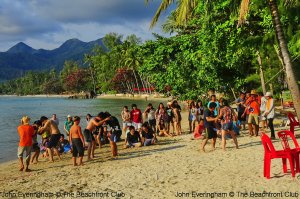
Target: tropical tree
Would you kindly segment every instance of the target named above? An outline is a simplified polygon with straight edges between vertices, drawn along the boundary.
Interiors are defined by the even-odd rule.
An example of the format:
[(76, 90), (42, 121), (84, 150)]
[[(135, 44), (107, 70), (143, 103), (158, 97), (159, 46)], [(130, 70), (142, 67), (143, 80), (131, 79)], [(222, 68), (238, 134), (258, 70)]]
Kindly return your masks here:
[[(288, 49), (287, 42), (285, 38), (284, 33), (280, 19), (280, 15), (278, 9), (277, 0), (267, 0), (268, 2), (269, 8), (271, 12), (272, 20), (278, 43), (280, 52), (280, 54), (282, 57), (283, 63), (285, 68), (285, 72), (288, 85), (289, 88), (292, 96), (294, 105), (298, 118), (300, 118), (300, 95), (299, 84), (297, 83), (296, 70), (293, 66), (293, 65), (290, 54)], [(250, 2), (250, 0), (242, 0), (241, 5), (239, 22), (238, 24), (240, 25), (245, 22), (245, 17), (249, 10)], [(285, 1), (288, 3), (293, 1), (287, 0)]]

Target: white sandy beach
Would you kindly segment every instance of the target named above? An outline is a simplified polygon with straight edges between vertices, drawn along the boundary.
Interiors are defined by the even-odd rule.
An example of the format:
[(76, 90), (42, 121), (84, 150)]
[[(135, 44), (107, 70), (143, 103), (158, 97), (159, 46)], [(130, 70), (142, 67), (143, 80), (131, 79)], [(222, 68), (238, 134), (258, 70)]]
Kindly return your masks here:
[[(266, 195), (257, 198), (300, 198), (300, 173), (296, 174), (295, 180), (291, 177), (291, 173), (283, 174), (282, 169), (282, 163), (280, 159), (272, 160), (271, 171), (271, 180), (263, 178), (263, 157), (264, 151), (259, 137), (249, 137), (245, 130), (238, 139), (240, 149), (236, 150), (232, 141), (228, 140), (226, 152), (222, 151), (219, 139), (217, 143), (217, 149), (213, 152), (208, 144), (205, 153), (199, 150), (201, 140), (191, 140), (191, 134), (170, 138), (159, 138), (159, 143), (154, 146), (123, 150), (119, 142), (119, 160), (111, 160), (110, 149), (108, 145), (101, 149), (96, 149), (96, 159), (90, 162), (85, 162), (84, 166), (76, 167), (72, 166), (70, 154), (63, 155), (63, 160), (49, 163), (47, 159), (40, 158), (40, 163), (31, 166), (32, 172), (28, 173), (18, 171), (17, 160), (0, 165), (0, 197), (13, 198), (14, 194), (30, 194), (37, 191), (39, 195), (26, 195), (32, 198), (43, 196), (50, 196), (40, 194), (57, 194), (62, 198), (91, 198), (168, 198), (243, 198), (244, 194), (248, 194), (246, 198), (254, 198), (253, 193), (260, 194), (267, 192), (274, 195)], [(281, 143), (277, 140), (273, 143), (277, 149), (281, 149)], [(184, 113), (184, 130), (187, 131), (186, 113)], [(296, 134), (300, 134), (299, 127)]]

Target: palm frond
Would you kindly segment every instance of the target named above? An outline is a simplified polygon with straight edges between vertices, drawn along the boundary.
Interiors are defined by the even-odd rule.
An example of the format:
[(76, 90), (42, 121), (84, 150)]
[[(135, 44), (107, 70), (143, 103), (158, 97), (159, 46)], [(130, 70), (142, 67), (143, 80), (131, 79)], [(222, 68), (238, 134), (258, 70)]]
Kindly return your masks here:
[[(150, 29), (154, 27), (158, 20), (161, 14), (161, 12), (166, 10), (175, 0), (162, 0), (162, 2), (159, 7), (155, 14), (155, 15), (152, 20), (150, 25)], [(145, 1), (148, 2), (148, 0)]]
[(238, 26), (239, 26), (245, 22), (246, 15), (248, 14), (250, 4), (250, 0), (242, 0), (240, 8), (240, 13), (238, 22)]

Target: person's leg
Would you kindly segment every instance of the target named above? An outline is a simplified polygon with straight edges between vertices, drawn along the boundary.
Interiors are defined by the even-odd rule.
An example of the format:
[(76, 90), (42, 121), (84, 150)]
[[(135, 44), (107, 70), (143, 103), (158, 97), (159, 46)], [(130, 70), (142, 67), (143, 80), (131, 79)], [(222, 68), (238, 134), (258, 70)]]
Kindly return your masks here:
[(90, 158), (91, 156), (92, 142), (86, 142), (88, 143), (87, 154), (87, 161), (90, 161), (92, 159)]
[(195, 130), (196, 120), (194, 120), (192, 124), (192, 128), (193, 126), (192, 131), (193, 133)]
[(222, 129), (221, 133), (222, 141), (222, 148), (225, 152), (226, 146), (226, 137), (227, 131), (226, 131)]
[(91, 155), (91, 159), (94, 159), (95, 157), (94, 153), (95, 155), (96, 144), (95, 140), (92, 140), (92, 144)]
[(270, 129), (271, 133), (271, 138), (274, 139), (275, 139), (275, 134), (273, 122), (273, 118), (269, 118), (268, 121), (268, 125)]
[(212, 138), (212, 149), (214, 150), (215, 149), (216, 139), (218, 138), (214, 137), (216, 138)]
[(62, 159), (58, 150), (56, 147), (53, 147), (53, 150), (57, 155), (59, 159), (59, 160), (63, 160)]
[(202, 143), (200, 151), (201, 149), (204, 153), (205, 151), (205, 147), (208, 141), (208, 138), (207, 138), (205, 139), (204, 139)]
[(112, 153), (112, 157), (115, 158), (117, 157), (117, 147), (116, 143), (110, 140), (110, 144)]
[(232, 130), (230, 131), (229, 132), (235, 144), (237, 150), (238, 148), (238, 144), (236, 135), (234, 131)]
[(54, 162), (53, 158), (53, 154), (51, 148), (47, 148), (47, 150), (49, 158), (49, 162)]
[(30, 171), (29, 166), (31, 158), (31, 146), (27, 146), (25, 147), (26, 157), (26, 161), (25, 172), (29, 172)]
[(192, 122), (193, 121), (189, 120), (189, 132), (192, 133)]
[(24, 151), (24, 147), (20, 147), (19, 145), (18, 150), (18, 154), (17, 152), (20, 167), (19, 170), (22, 171), (24, 170), (23, 155)]

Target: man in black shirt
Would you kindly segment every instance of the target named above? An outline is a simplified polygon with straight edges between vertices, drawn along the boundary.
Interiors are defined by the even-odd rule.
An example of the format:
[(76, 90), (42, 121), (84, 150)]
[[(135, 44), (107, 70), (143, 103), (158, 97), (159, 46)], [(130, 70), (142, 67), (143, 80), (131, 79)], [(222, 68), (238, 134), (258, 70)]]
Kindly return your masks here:
[(205, 140), (203, 140), (201, 148), (201, 150), (205, 152), (205, 145), (206, 145), (208, 140), (211, 139), (212, 139), (212, 148), (215, 149), (215, 145), (217, 136), (217, 133), (215, 129), (214, 124), (217, 120), (218, 119), (214, 117), (214, 112), (216, 105), (217, 107), (216, 103), (212, 102), (209, 105), (208, 110), (207, 108), (204, 112), (204, 118), (205, 136)]
[(143, 146), (142, 145), (141, 142), (141, 138), (139, 134), (140, 133), (134, 130), (136, 129), (132, 126), (130, 126), (129, 129), (130, 132), (128, 133), (126, 138), (125, 141), (124, 148), (139, 147)]

